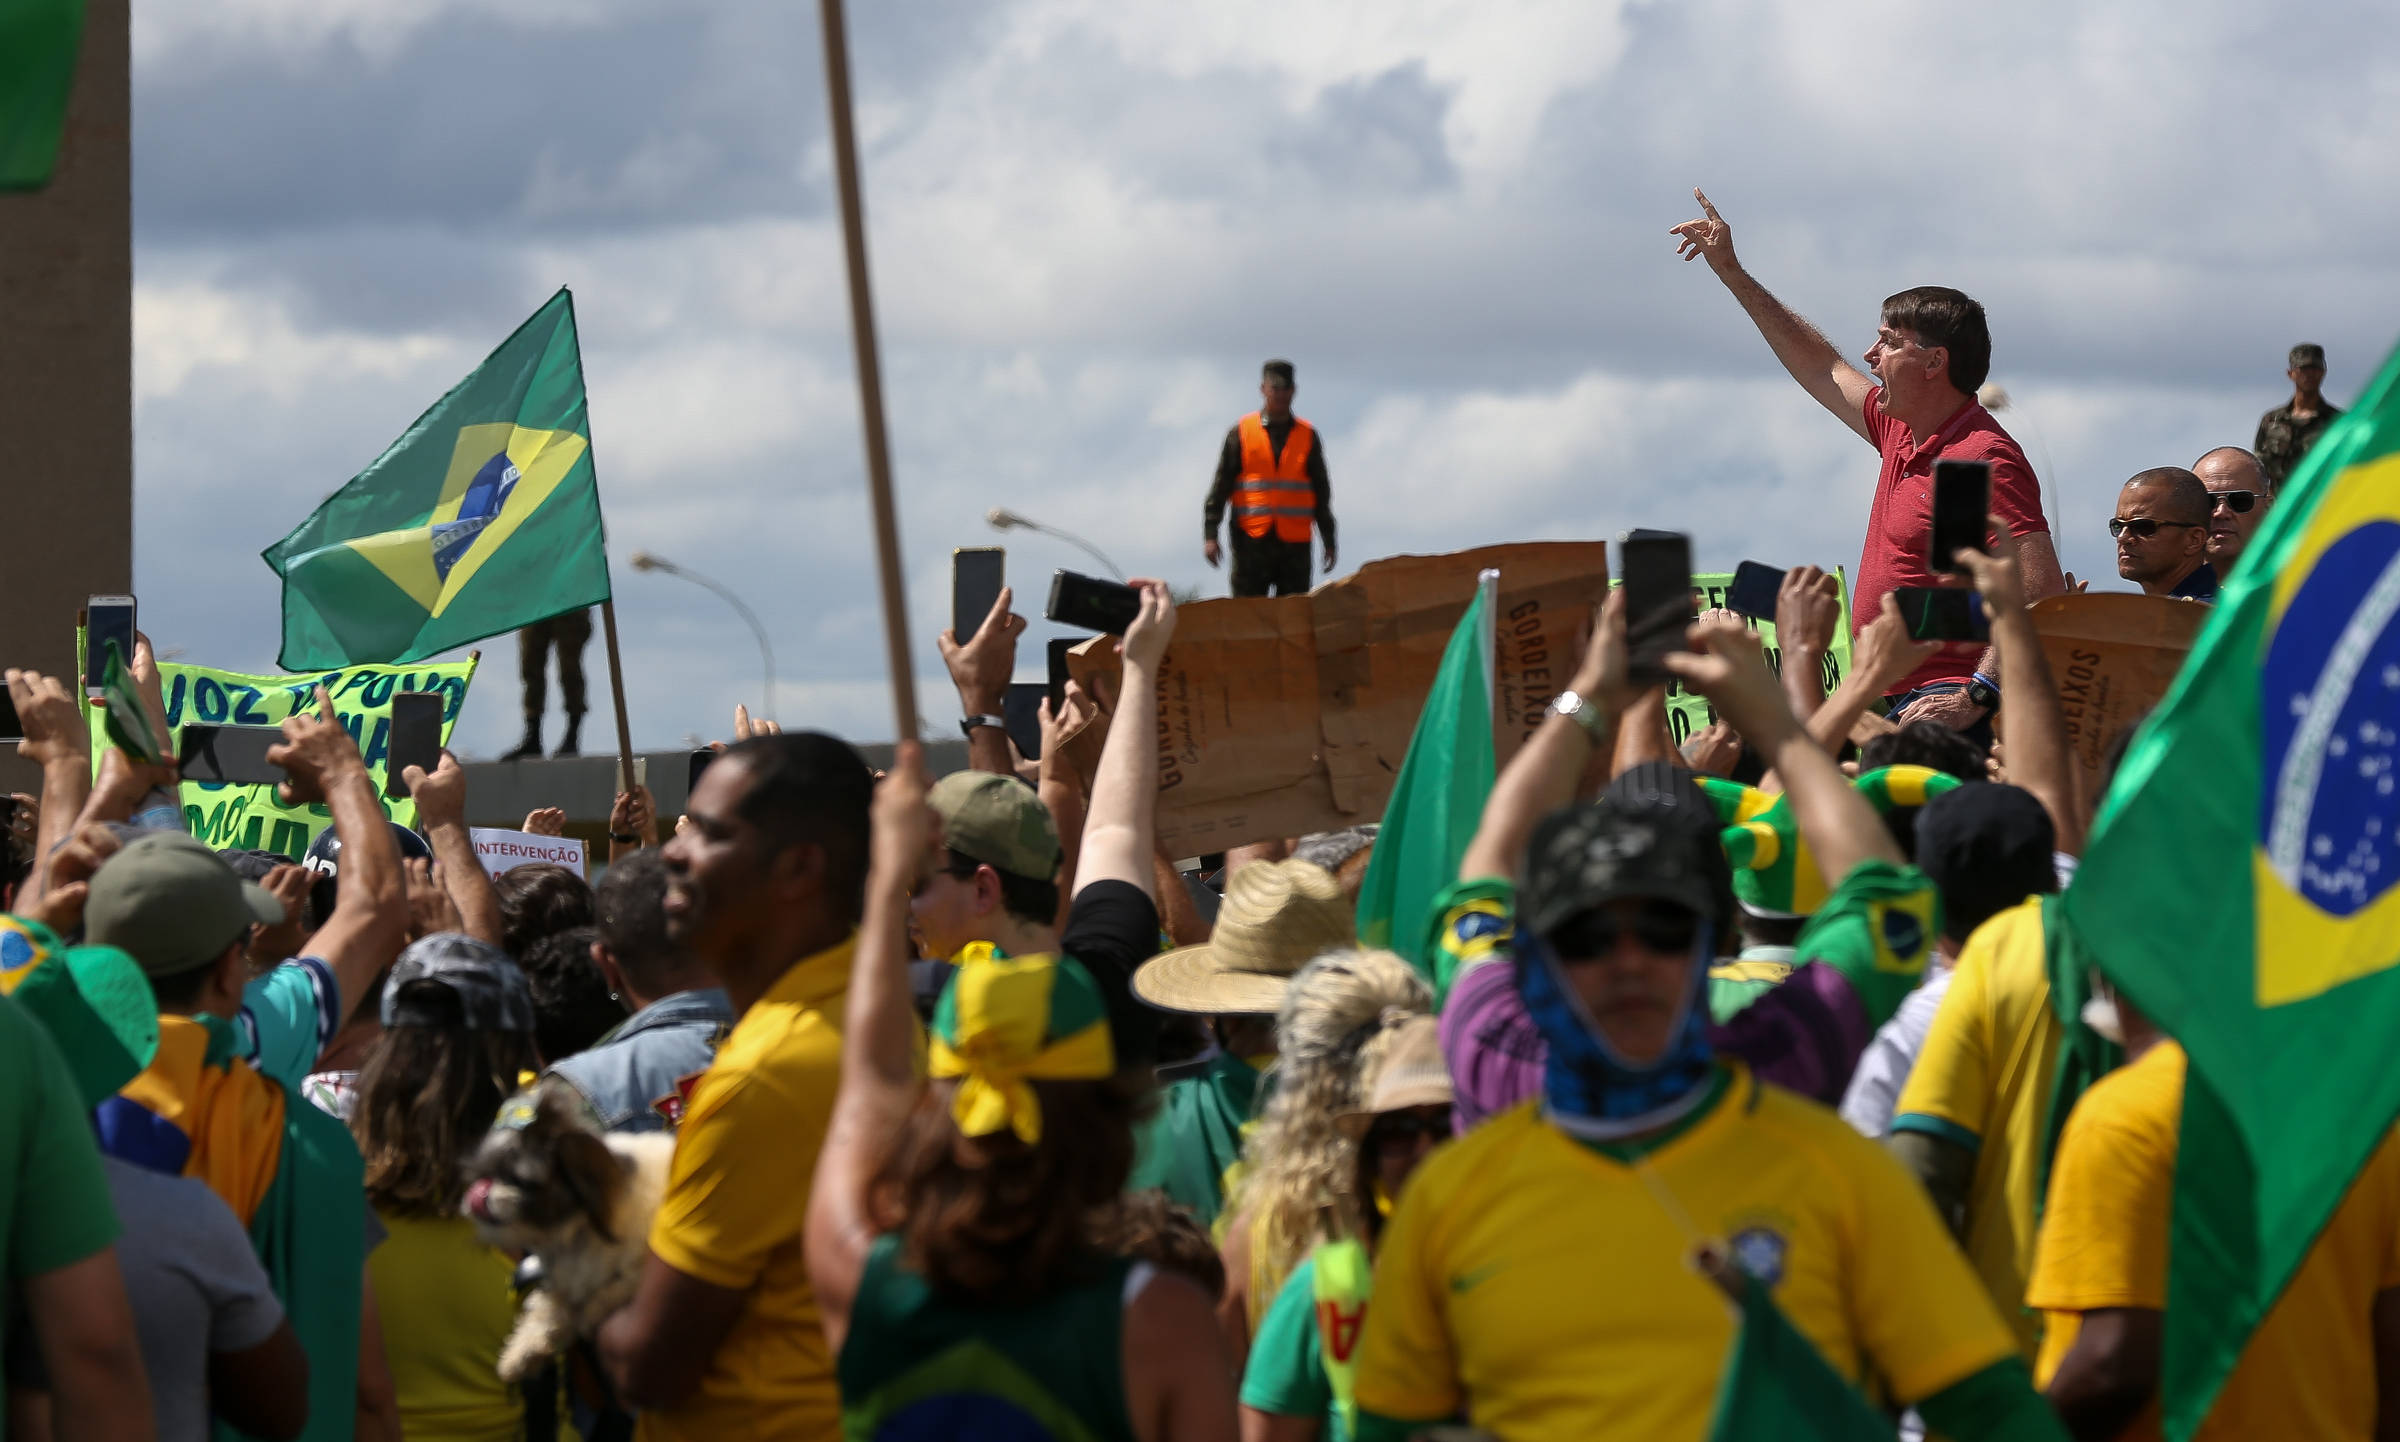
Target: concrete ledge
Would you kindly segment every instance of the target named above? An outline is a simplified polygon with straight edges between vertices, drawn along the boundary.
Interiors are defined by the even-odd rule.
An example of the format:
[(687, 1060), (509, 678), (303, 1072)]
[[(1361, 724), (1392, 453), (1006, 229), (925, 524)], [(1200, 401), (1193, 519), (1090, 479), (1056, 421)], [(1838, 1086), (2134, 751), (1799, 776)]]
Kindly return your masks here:
[[(618, 757), (613, 753), (572, 758), (466, 763), (468, 808), (472, 825), (516, 829), (531, 810), (557, 806), (568, 813), (568, 833), (596, 844), (595, 856), (605, 856), (606, 823), (619, 787)], [(690, 750), (638, 752), (663, 828), (669, 828), (686, 803)], [(928, 765), (937, 777), (967, 767), (967, 746), (963, 739), (930, 742), (927, 746)], [(889, 766), (895, 746), (883, 743), (858, 747), (869, 763), (879, 769)]]

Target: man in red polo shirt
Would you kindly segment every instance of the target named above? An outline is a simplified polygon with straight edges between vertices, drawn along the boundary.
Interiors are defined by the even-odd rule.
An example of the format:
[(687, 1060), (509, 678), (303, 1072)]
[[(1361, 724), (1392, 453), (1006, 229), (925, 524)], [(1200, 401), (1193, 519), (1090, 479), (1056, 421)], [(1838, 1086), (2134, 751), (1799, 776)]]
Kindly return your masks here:
[[(1982, 306), (1961, 292), (1943, 287), (1916, 287), (1886, 299), (1876, 341), (1863, 355), (1872, 376), (1849, 365), (1822, 333), (1782, 304), (1744, 270), (1735, 256), (1729, 225), (1696, 189), (1705, 216), (1674, 227), (1684, 259), (1703, 257), (1743, 307), (1780, 360), (1805, 390), (1879, 451), (1882, 461), (1854, 592), (1854, 622), (1879, 615), (1886, 592), (1938, 584), (1928, 562), (1933, 465), (1938, 460), (1985, 461), (1991, 465), (1991, 510), (2005, 521), (2017, 541), (2028, 597), (2037, 600), (2065, 589), (2036, 477), (2021, 449), (1974, 396), (1989, 372), (1990, 338)], [(1998, 696), (1997, 669), (1989, 647), (1953, 643), (1899, 682), (1891, 694), (1893, 720), (1933, 719), (1957, 729), (1984, 732)]]

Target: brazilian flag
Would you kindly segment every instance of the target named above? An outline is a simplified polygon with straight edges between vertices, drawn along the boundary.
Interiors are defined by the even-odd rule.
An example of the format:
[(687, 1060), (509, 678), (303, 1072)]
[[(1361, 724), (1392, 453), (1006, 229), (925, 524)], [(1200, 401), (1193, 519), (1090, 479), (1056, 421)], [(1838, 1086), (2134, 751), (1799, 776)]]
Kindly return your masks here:
[(50, 180), (58, 155), (83, 25), (84, 0), (0, 0), (0, 190), (41, 188)]
[(1896, 1430), (1825, 1359), (1812, 1342), (1789, 1322), (1754, 1275), (1735, 1269), (1739, 1323), (1735, 1345), (1722, 1375), (1708, 1442), (1889, 1442)]
[(459, 646), (608, 599), (610, 592), (572, 299), (564, 287), (477, 368), (423, 415), (379, 457), (263, 556), (283, 580), (282, 667), (294, 671), (423, 660)]
[(2400, 1032), (2400, 352), (2394, 352), (2354, 408), (2324, 432), (2282, 492), (2233, 573), (2173, 688), (2127, 754), (2063, 909), (2104, 972), (2190, 1056), (2171, 1224), (2162, 1404), (2168, 1437), (2191, 1437), (2248, 1340), (2400, 1112), (2400, 1068), (2391, 1063), (2391, 1038)]

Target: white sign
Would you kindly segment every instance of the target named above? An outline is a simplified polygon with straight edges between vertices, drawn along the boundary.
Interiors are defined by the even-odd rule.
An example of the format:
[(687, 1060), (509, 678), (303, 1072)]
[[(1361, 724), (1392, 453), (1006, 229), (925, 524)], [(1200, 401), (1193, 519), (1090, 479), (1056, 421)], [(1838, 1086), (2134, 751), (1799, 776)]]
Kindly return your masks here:
[(578, 838), (544, 836), (519, 831), (493, 828), (470, 828), (471, 839), (479, 858), (493, 879), (522, 865), (553, 864), (565, 867), (581, 878), (586, 877), (584, 843)]

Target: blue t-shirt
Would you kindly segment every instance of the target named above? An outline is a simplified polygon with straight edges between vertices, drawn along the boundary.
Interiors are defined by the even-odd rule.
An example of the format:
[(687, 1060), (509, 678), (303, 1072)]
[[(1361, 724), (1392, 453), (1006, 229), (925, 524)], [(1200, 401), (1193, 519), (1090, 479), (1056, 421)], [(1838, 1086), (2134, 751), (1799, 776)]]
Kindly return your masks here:
[(247, 984), (235, 1023), (239, 1055), (264, 1075), (297, 1089), (341, 1026), (343, 1015), (339, 985), (328, 963), (318, 958), (305, 956), (279, 964)]

